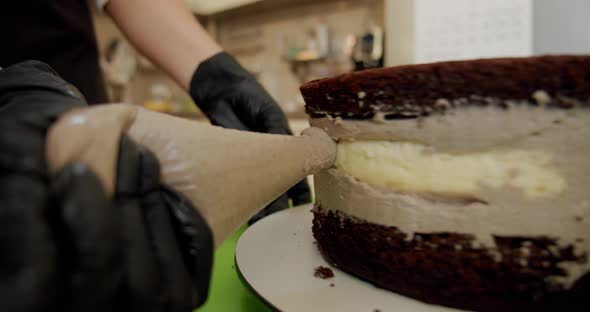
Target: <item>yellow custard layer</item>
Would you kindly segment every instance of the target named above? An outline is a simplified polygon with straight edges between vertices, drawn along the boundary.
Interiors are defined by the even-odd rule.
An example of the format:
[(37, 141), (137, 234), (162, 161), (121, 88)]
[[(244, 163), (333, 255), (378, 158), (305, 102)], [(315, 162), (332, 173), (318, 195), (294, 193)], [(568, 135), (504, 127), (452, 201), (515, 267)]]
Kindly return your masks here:
[(502, 189), (511, 188), (522, 191), (527, 198), (549, 197), (558, 195), (566, 188), (566, 181), (552, 165), (552, 155), (546, 152), (530, 150), (503, 150), (454, 154), (432, 151), (426, 145), (404, 142), (374, 141), (341, 141), (338, 145), (338, 151), (335, 166), (359, 180), (372, 185), (384, 187), (403, 192), (414, 192), (458, 196), (476, 196), (483, 187)]

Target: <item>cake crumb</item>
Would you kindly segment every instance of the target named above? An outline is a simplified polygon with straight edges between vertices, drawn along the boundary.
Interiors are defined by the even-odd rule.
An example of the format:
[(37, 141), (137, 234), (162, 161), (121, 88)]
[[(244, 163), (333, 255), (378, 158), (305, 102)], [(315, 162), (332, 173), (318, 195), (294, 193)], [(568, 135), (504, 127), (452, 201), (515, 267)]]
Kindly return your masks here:
[(381, 310), (379, 309), (374, 309), (374, 312), (381, 312)]
[(320, 266), (315, 268), (314, 276), (318, 278), (325, 279), (329, 279), (335, 276), (333, 272), (330, 268), (322, 266)]
[(551, 98), (547, 92), (543, 90), (536, 90), (531, 96), (536, 102), (539, 105), (544, 106), (550, 104), (551, 100)]
[(440, 98), (436, 100), (434, 104), (435, 108), (442, 110), (445, 110), (451, 107), (451, 104), (448, 99)]
[(372, 120), (373, 122), (380, 123), (385, 123), (386, 121), (386, 117), (385, 119), (386, 114), (382, 112), (377, 112), (379, 111), (375, 112), (373, 117)]
[(336, 285), (334, 283), (330, 283), (330, 287), (334, 287)]

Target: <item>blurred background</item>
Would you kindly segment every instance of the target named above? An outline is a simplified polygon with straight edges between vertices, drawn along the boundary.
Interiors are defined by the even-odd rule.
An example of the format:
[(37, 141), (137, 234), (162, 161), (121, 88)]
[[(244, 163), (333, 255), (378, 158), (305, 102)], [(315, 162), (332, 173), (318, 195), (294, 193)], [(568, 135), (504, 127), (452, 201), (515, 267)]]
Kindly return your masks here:
[[(264, 86), (283, 108), (295, 133), (309, 126), (298, 86), (310, 80), (370, 68), (406, 64), (487, 57), (520, 56), (563, 53), (590, 54), (590, 0), (280, 0), (187, 0), (195, 15), (226, 50), (240, 61)], [(101, 63), (112, 101), (122, 101), (197, 121), (207, 122), (188, 95), (160, 71), (130, 47), (122, 35), (103, 12), (94, 10), (94, 18), (101, 54)], [(234, 268), (234, 248), (242, 229), (217, 250), (209, 303), (199, 311), (269, 311), (264, 305), (240, 283)]]
[[(286, 112), (296, 133), (307, 125), (303, 100), (297, 88), (306, 81), (367, 68), (405, 64), (484, 57), (519, 56), (553, 53), (590, 53), (590, 1), (584, 0), (377, 0), (187, 0), (195, 15), (228, 52), (235, 56), (245, 67), (255, 75)], [(189, 97), (158, 69), (133, 50), (107, 16), (95, 9), (94, 17), (101, 53), (101, 62), (112, 100), (129, 102), (167, 113), (198, 120), (205, 120)]]

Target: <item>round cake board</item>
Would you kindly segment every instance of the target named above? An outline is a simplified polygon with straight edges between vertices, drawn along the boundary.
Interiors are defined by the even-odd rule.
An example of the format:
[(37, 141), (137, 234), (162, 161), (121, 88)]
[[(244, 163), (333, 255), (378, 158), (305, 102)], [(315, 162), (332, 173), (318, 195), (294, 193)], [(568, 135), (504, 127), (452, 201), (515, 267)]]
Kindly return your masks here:
[[(371, 285), (330, 265), (320, 254), (312, 234), (312, 205), (304, 205), (276, 213), (259, 221), (245, 231), (239, 240), (236, 249), (236, 264), (242, 280), (250, 289), (273, 309), (283, 311), (325, 311), (354, 312), (365, 311), (369, 312), (404, 311), (421, 312), (460, 311), (440, 306), (426, 304)], [(315, 269), (322, 266), (331, 268), (335, 276), (326, 280), (314, 276)]]

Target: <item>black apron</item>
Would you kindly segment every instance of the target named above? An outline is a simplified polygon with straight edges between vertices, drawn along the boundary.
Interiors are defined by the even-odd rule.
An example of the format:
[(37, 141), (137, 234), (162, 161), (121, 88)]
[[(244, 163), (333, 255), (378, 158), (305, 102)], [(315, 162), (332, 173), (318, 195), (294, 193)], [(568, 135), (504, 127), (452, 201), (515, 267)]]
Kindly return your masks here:
[(96, 104), (108, 102), (105, 85), (99, 65), (99, 56), (91, 13), (86, 0), (20, 0), (6, 2), (0, 12), (0, 68), (26, 60), (39, 60), (48, 64), (59, 73), (62, 78), (77, 87), (85, 97), (89, 104)]

